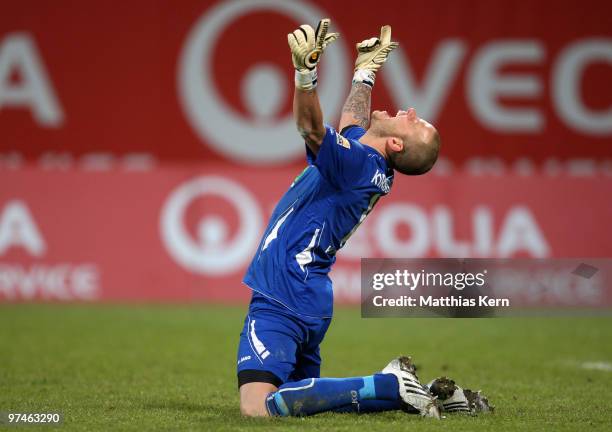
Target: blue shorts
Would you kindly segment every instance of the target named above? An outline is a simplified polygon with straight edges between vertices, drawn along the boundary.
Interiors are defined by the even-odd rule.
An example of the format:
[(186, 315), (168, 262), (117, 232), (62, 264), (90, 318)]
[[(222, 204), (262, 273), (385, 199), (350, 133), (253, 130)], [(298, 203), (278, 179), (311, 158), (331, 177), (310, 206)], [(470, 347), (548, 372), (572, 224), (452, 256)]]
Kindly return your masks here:
[(237, 359), (238, 386), (251, 382), (269, 382), (277, 387), (286, 382), (319, 377), (321, 360), (319, 347), (331, 322), (331, 318), (319, 318), (297, 315), (277, 302), (254, 291), (240, 338)]

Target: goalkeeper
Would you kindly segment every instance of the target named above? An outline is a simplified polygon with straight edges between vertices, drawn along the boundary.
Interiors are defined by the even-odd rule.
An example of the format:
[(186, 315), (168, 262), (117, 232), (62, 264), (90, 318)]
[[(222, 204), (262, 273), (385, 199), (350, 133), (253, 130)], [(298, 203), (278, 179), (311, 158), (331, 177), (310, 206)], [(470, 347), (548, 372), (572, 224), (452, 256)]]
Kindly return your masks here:
[(317, 65), (327, 47), (339, 34), (328, 32), (330, 21), (324, 18), (315, 29), (305, 24), (287, 36), (295, 70), (295, 89), (293, 110), (298, 130), (305, 141), (308, 166), (294, 181), (275, 209), (260, 244), (245, 276), (244, 283), (252, 289), (252, 298), (239, 343), (237, 365), (241, 412), (249, 416), (281, 415), (309, 415), (325, 411), (345, 412), (349, 411), (366, 412), (402, 409), (426, 416), (439, 417), (439, 408), (428, 388), (420, 385), (409, 357), (392, 360), (381, 372), (368, 376), (348, 378), (320, 378), (320, 346), (331, 320), (333, 305), (332, 285), (328, 275), (336, 254), (373, 208), (379, 198), (390, 192), (395, 172), (416, 176), (430, 170), (437, 158), (440, 142), (439, 135), (433, 126), (418, 117), (412, 108), (392, 116), (385, 111), (370, 112), (370, 97), (377, 73), (397, 44), (391, 41), (391, 27), (383, 26), (380, 37), (359, 42), (352, 87), (343, 109), (338, 132), (324, 123), (317, 93)]

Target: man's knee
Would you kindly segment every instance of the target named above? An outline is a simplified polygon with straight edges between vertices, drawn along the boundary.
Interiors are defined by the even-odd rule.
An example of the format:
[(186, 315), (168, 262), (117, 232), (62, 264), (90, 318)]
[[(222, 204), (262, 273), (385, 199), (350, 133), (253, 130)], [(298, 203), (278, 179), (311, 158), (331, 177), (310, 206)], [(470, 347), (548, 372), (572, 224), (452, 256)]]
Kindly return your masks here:
[(260, 403), (257, 401), (250, 400), (246, 401), (241, 400), (240, 407), (240, 411), (243, 416), (252, 417), (258, 417), (267, 416), (268, 414), (263, 401)]
[(266, 383), (254, 382), (252, 383), (243, 384), (240, 388), (240, 410), (242, 415), (252, 417), (257, 417), (269, 415), (265, 405), (265, 400), (268, 394), (277, 390), (277, 387), (272, 384)]

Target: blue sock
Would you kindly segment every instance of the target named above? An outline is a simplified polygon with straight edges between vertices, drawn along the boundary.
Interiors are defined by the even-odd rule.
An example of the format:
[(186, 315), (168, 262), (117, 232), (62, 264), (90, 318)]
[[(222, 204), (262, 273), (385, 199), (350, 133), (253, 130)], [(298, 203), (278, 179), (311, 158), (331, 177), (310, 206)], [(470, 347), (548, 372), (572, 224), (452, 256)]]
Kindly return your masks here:
[(304, 416), (332, 410), (352, 404), (356, 405), (368, 400), (376, 400), (399, 401), (398, 381), (395, 375), (379, 373), (371, 376), (348, 378), (314, 378), (283, 384), (276, 392), (270, 393), (266, 399), (266, 405), (271, 415), (290, 416)]

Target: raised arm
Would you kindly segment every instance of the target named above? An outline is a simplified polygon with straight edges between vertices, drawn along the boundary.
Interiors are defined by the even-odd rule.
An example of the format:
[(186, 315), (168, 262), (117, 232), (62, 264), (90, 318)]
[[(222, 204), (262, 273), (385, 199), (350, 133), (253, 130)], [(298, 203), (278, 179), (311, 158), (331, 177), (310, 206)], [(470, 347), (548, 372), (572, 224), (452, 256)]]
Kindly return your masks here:
[(350, 125), (357, 125), (365, 129), (369, 128), (371, 107), (371, 97), (372, 87), (362, 82), (353, 82), (350, 92), (343, 107), (339, 125), (339, 131)]
[(396, 42), (391, 42), (391, 27), (387, 25), (381, 28), (380, 38), (375, 37), (362, 41), (356, 45), (358, 56), (355, 63), (355, 67), (351, 90), (349, 95), (344, 105), (339, 126), (340, 131), (346, 127), (352, 125), (357, 125), (365, 129), (369, 128), (371, 107), (371, 93), (375, 80), (377, 72), (386, 60), (390, 52), (400, 45)]
[(308, 24), (302, 25), (292, 33), (288, 34), (288, 41), (292, 54), (292, 58), (295, 69), (295, 90), (293, 104), (293, 112), (298, 131), (304, 139), (310, 150), (317, 154), (325, 135), (325, 127), (316, 88), (317, 82), (317, 72), (316, 67), (325, 48), (338, 37), (338, 33), (328, 33), (330, 19), (322, 19), (318, 25), (316, 31)]
[(298, 131), (304, 139), (310, 150), (312, 150), (316, 155), (325, 135), (325, 128), (321, 109), (316, 89), (308, 90), (302, 90), (296, 87), (295, 89), (293, 103), (293, 112)]

